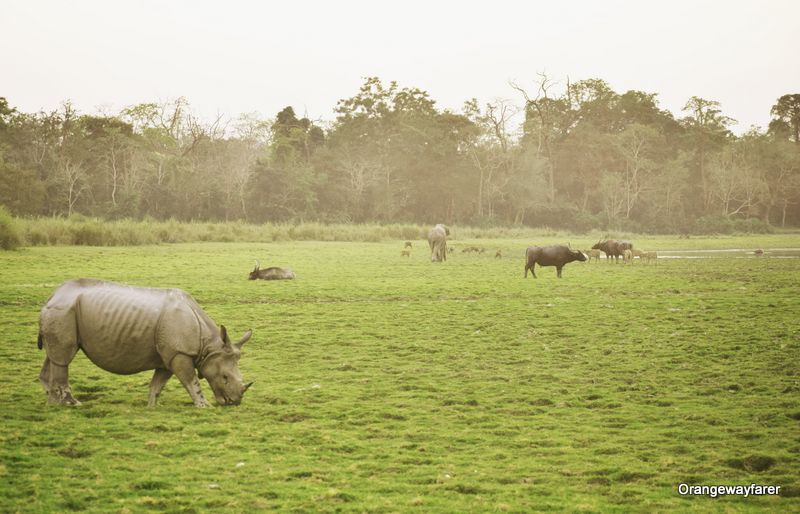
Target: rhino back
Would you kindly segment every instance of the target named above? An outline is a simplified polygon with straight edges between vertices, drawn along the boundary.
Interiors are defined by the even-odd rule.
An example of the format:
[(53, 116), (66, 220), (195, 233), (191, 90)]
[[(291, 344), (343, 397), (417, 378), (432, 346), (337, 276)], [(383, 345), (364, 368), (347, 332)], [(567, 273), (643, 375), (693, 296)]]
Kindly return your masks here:
[(164, 366), (163, 362), (156, 349), (155, 336), (165, 299), (170, 295), (170, 290), (141, 288), (109, 283), (102, 283), (83, 288), (77, 299), (78, 334), (81, 348), (91, 361), (105, 370), (121, 374), (129, 374)]

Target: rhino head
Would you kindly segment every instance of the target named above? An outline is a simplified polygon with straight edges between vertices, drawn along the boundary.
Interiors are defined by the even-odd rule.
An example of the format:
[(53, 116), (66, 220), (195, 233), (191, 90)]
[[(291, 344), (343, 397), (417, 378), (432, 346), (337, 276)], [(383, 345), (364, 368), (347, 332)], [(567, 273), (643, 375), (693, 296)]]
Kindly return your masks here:
[(239, 405), (245, 392), (253, 383), (244, 384), (238, 365), (241, 353), (241, 348), (251, 337), (252, 331), (248, 330), (237, 343), (232, 344), (224, 326), (220, 326), (219, 339), (211, 344), (213, 348), (198, 368), (198, 376), (207, 380), (214, 393), (218, 405)]

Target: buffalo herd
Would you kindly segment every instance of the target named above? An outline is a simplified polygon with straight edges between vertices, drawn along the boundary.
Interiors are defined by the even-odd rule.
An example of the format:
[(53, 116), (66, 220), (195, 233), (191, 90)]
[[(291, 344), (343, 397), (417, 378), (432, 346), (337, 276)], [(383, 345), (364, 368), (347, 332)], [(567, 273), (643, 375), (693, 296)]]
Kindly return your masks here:
[[(562, 278), (562, 270), (565, 265), (574, 261), (584, 262), (599, 261), (601, 255), (605, 255), (607, 260), (617, 263), (621, 256), (625, 264), (632, 263), (634, 257), (638, 257), (645, 262), (656, 262), (657, 252), (646, 252), (633, 248), (633, 242), (625, 240), (606, 239), (599, 241), (586, 251), (574, 250), (569, 245), (531, 246), (526, 249), (525, 260), (524, 277), (527, 278), (528, 270), (536, 278), (534, 268), (536, 264), (540, 266), (551, 266), (556, 268), (557, 277)], [(446, 261), (447, 255), (455, 249), (448, 245), (447, 238), (450, 234), (449, 228), (442, 224), (437, 224), (428, 232), (428, 241), (431, 253), (431, 262), (439, 262)], [(486, 248), (474, 246), (467, 246), (460, 251), (464, 254), (472, 253), (479, 254), (485, 254)], [(405, 241), (401, 256), (410, 257), (411, 241)], [(502, 250), (498, 249), (495, 254), (495, 259), (501, 259), (503, 255)]]
[[(526, 249), (524, 275), (526, 279), (529, 271), (537, 279), (534, 268), (537, 264), (541, 267), (548, 266), (555, 267), (558, 279), (562, 277), (562, 270), (565, 265), (573, 261), (584, 262), (598, 261), (603, 253), (607, 260), (617, 263), (622, 256), (623, 263), (630, 264), (635, 256), (649, 263), (657, 259), (657, 252), (646, 252), (633, 248), (633, 242), (625, 240), (608, 239), (599, 241), (586, 251), (574, 250), (569, 245), (531, 246)], [(429, 232), (427, 237), (431, 254), (431, 262), (442, 262), (447, 260), (447, 254), (453, 252), (453, 247), (448, 247), (447, 239), (450, 234), (449, 228), (443, 224), (437, 224)], [(255, 268), (249, 275), (249, 280), (271, 280), (294, 279), (296, 275), (290, 269), (277, 267), (261, 268), (257, 260)], [(485, 254), (486, 248), (469, 246), (462, 249), (461, 253)], [(412, 241), (405, 241), (400, 253), (401, 257), (411, 257)], [(498, 249), (495, 254), (496, 259), (502, 259), (502, 250)]]
[(610, 240), (606, 240), (604, 241), (600, 241), (591, 247), (592, 249), (599, 250), (606, 254), (606, 259), (615, 259), (618, 263), (619, 257), (624, 256), (624, 252), (627, 250), (633, 250), (633, 245), (630, 241)]
[[(631, 263), (633, 258), (637, 257), (648, 262), (654, 262), (657, 257), (656, 252), (644, 252), (640, 250), (634, 250), (632, 241), (607, 239), (599, 241), (588, 251), (573, 250), (569, 245), (531, 246), (526, 249), (524, 275), (526, 279), (529, 270), (535, 279), (535, 265), (556, 267), (557, 278), (562, 278), (562, 270), (565, 265), (574, 261), (585, 262), (593, 260), (599, 261), (601, 254), (605, 254), (608, 261), (613, 259), (616, 264), (621, 256), (625, 264)], [(441, 262), (446, 260), (447, 250), (447, 237), (450, 233), (449, 229), (441, 223), (432, 228), (428, 235), (428, 240), (431, 251), (431, 262)], [(461, 253), (485, 253), (485, 248), (471, 246), (463, 248)], [(502, 258), (502, 251), (498, 249), (494, 258)], [(402, 252), (402, 256), (409, 256), (406, 252)], [(406, 241), (406, 248), (411, 245)]]
[[(632, 242), (626, 240), (607, 239), (599, 241), (588, 250), (573, 250), (570, 245), (533, 246), (526, 248), (525, 259), (524, 277), (526, 278), (529, 270), (535, 279), (534, 265), (555, 267), (558, 277), (562, 277), (562, 270), (565, 265), (574, 261), (584, 262), (599, 261), (601, 256), (605, 255), (607, 260), (617, 263), (621, 256), (625, 264), (632, 263), (633, 259), (637, 257), (641, 260), (650, 263), (656, 262), (657, 252), (646, 252), (639, 249), (634, 249)], [(453, 252), (453, 246), (448, 247), (447, 238), (450, 234), (449, 229), (442, 224), (438, 224), (429, 232), (428, 237), (432, 262), (441, 262), (445, 260), (447, 253)], [(466, 246), (460, 252), (466, 254), (470, 253), (483, 254), (487, 252), (485, 248), (474, 246)], [(499, 259), (503, 257), (502, 249), (498, 249), (495, 254), (495, 258)], [(401, 256), (409, 256), (410, 252), (402, 252)], [(406, 240), (405, 247), (411, 247), (410, 242)]]

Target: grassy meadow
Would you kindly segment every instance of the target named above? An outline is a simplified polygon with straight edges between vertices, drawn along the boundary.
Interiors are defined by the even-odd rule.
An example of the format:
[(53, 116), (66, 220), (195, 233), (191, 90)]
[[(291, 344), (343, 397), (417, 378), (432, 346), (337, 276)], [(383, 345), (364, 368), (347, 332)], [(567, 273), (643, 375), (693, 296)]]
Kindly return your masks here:
[[(403, 241), (347, 242), (201, 243), (123, 247), (31, 247), (0, 254), (0, 384), (4, 402), (0, 440), (0, 512), (253, 512), (269, 509), (293, 512), (531, 512), (800, 511), (800, 259), (754, 258), (662, 259), (656, 264), (570, 263), (558, 280), (554, 268), (537, 268), (538, 279), (522, 279), (525, 246), (567, 241), (553, 235), (537, 239), (457, 240), (447, 263), (430, 264), (426, 243), (416, 238), (410, 259), (399, 256)], [(183, 288), (236, 339), (249, 327), (255, 331), (239, 366), (246, 381), (255, 381), (240, 407), (196, 409), (176, 378), (170, 379), (155, 409), (146, 408), (150, 372), (122, 377), (98, 369), (80, 353), (70, 368), (72, 391), (84, 404), (76, 408), (49, 406), (36, 378), (45, 354), (36, 348), (39, 310), (60, 282), (77, 277), (94, 277), (144, 286)], [(643, 249), (799, 248), (800, 235), (636, 240)], [(679, 483), (782, 485), (780, 497), (688, 497), (676, 493)], [(290, 266), (299, 276), (295, 281), (253, 282), (246, 280), (256, 258), (263, 266)], [(462, 246), (486, 246), (485, 255), (462, 255)], [(572, 247), (586, 248), (597, 239), (573, 237)], [(204, 381), (206, 398), (214, 398)]]

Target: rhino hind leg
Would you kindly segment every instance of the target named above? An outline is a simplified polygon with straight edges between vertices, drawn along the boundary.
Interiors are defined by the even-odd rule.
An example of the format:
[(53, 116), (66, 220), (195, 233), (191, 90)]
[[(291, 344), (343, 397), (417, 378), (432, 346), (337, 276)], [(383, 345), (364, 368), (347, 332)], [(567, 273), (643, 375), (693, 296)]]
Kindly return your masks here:
[(153, 377), (150, 383), (148, 407), (156, 407), (158, 397), (167, 381), (172, 377), (173, 372), (167, 369), (160, 368), (155, 370)]

